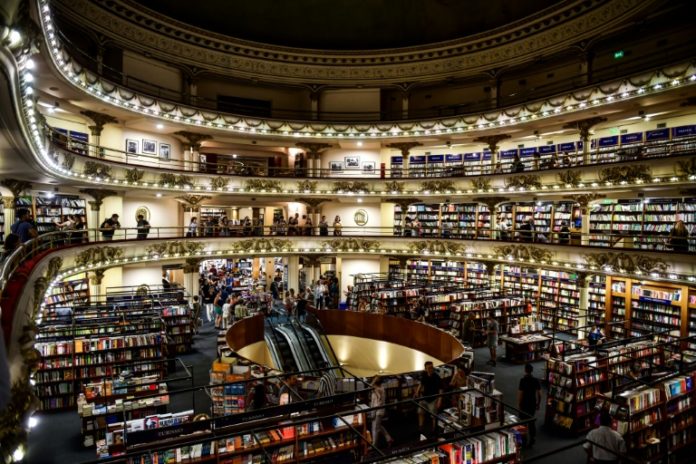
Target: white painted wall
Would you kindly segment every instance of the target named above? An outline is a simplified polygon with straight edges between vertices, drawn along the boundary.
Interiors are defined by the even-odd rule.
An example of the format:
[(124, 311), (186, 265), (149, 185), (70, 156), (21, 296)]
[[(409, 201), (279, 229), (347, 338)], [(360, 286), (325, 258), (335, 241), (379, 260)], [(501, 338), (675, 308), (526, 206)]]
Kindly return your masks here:
[[(330, 170), (331, 162), (342, 162), (344, 167), (342, 172), (338, 172), (334, 175), (342, 177), (357, 177), (361, 178), (368, 177), (379, 177), (379, 172), (381, 159), (380, 150), (378, 149), (367, 150), (363, 149), (329, 149), (321, 153), (321, 168)], [(359, 158), (359, 167), (355, 168), (350, 168), (346, 166), (345, 157), (355, 157)], [(368, 174), (363, 172), (363, 162), (373, 162), (375, 167), (374, 173)]]
[[(348, 112), (365, 113), (372, 112), (378, 114), (380, 110), (381, 98), (380, 89), (338, 89), (336, 90), (326, 90), (322, 92), (319, 101), (319, 109), (323, 112)], [(360, 115), (353, 115), (350, 119), (360, 119)], [(374, 119), (373, 116), (366, 115), (366, 119)]]
[[(368, 228), (373, 227), (380, 227), (381, 223), (381, 212), (379, 203), (340, 203), (335, 201), (325, 203), (321, 205), (322, 215), (325, 215), (330, 226), (332, 225), (336, 215), (340, 215), (344, 235), (372, 235), (379, 232)], [(367, 224), (361, 228), (357, 226), (354, 220), (355, 212), (360, 209), (367, 211), (368, 220)]]
[(345, 301), (345, 297), (344, 293), (347, 289), (348, 285), (353, 285), (353, 275), (360, 273), (378, 273), (380, 270), (380, 260), (377, 256), (376, 258), (342, 258), (340, 269), (336, 270), (340, 272), (340, 283), (341, 287), (340, 296), (341, 301)]
[(142, 206), (146, 207), (150, 212), (150, 216), (149, 221), (152, 227), (178, 227), (182, 226), (183, 210), (180, 203), (172, 198), (154, 198), (154, 193), (152, 196), (132, 197), (128, 197), (123, 200), (123, 214), (120, 220), (122, 227), (135, 228), (137, 223), (136, 214), (136, 210)]
[(147, 265), (127, 266), (123, 268), (122, 275), (122, 286), (136, 286), (144, 284), (151, 285), (161, 285), (162, 281), (162, 269), (161, 265), (149, 264)]
[(136, 78), (128, 81), (128, 88), (139, 88), (137, 79), (146, 83), (153, 84), (177, 92), (181, 90), (182, 82), (180, 71), (160, 61), (126, 50), (123, 54), (123, 72), (126, 76)]

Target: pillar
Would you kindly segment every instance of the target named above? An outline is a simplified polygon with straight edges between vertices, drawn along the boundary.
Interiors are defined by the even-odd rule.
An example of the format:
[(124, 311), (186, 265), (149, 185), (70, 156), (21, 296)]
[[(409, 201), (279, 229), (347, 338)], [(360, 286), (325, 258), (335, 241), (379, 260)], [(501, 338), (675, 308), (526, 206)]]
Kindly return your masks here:
[(409, 161), (409, 155), (411, 149), (417, 146), (422, 146), (422, 144), (418, 142), (400, 142), (398, 143), (392, 143), (387, 145), (387, 147), (399, 150), (401, 152), (403, 159), (403, 168), (404, 176), (408, 177)]
[(489, 286), (493, 290), (498, 287), (498, 282), (495, 275), (495, 267), (497, 263), (490, 261), (484, 261), (483, 264), (485, 265), (488, 278)]
[(578, 131), (583, 144), (582, 156), (583, 164), (589, 164), (590, 160), (590, 129), (594, 126), (602, 122), (605, 122), (607, 119), (603, 117), (593, 117), (585, 119), (569, 122), (562, 127), (565, 129), (574, 129)]
[[(111, 190), (101, 189), (94, 189), (90, 188), (80, 190), (80, 193), (86, 194), (90, 196), (95, 200), (91, 201), (88, 201), (89, 207), (86, 220), (88, 229), (98, 229), (104, 219), (100, 217), (100, 211), (105, 198), (112, 196), (116, 196), (117, 192)], [(88, 235), (91, 241), (102, 239), (98, 233), (90, 232)], [(109, 216), (114, 213), (121, 215), (122, 213), (122, 203), (118, 211), (113, 211)]]
[(81, 111), (81, 114), (92, 120), (94, 124), (88, 126), (92, 138), (89, 151), (90, 156), (99, 157), (103, 157), (103, 153), (101, 149), (100, 137), (105, 124), (114, 123), (118, 123), (117, 119), (107, 114), (87, 110), (85, 111)]
[(401, 108), (402, 118), (404, 119), (408, 119), (409, 117), (409, 103), (410, 95), (408, 92), (404, 91), (401, 95)]
[(496, 69), (485, 72), (489, 78), (488, 83), (490, 108), (496, 108), (500, 106), (499, 96), (500, 92), (500, 69)]
[(205, 171), (206, 169), (205, 165), (200, 163), (200, 150), (202, 141), (211, 139), (211, 135), (195, 133), (187, 131), (178, 131), (173, 134), (176, 135), (183, 139), (183, 143), (184, 147), (188, 147), (184, 152), (184, 169), (188, 171)]
[(95, 269), (97, 270), (87, 272), (91, 274), (89, 279), (90, 285), (90, 299), (92, 302), (96, 302), (100, 300), (100, 296), (104, 294), (102, 287), (102, 282), (104, 277), (105, 269)]
[(313, 89), (310, 93), (310, 119), (315, 120), (319, 119), (320, 94), (320, 91), (317, 89)]
[(200, 291), (199, 285), (200, 267), (201, 260), (196, 258), (187, 258), (183, 267), (184, 275), (184, 284), (185, 290), (192, 296), (199, 295)]
[(474, 142), (482, 143), (486, 144), (491, 152), (491, 172), (499, 161), (499, 142), (506, 139), (510, 139), (510, 135), (506, 134), (498, 134), (494, 135), (477, 137)]
[(264, 270), (266, 282), (266, 288), (268, 289), (271, 283), (275, 277), (274, 260), (275, 259), (266, 257), (264, 260)]
[(320, 153), (332, 146), (331, 144), (323, 143), (318, 143), (298, 142), (296, 146), (306, 151), (308, 165), (307, 174), (308, 177), (321, 177), (321, 172)]
[(15, 198), (13, 197), (7, 197), (3, 196), (2, 199), (3, 204), (4, 220), (4, 225), (3, 232), (5, 237), (11, 233), (11, 227), (15, 221), (15, 208), (14, 210)]
[[(578, 326), (581, 327), (588, 325), (588, 321), (590, 323), (594, 322), (593, 319), (589, 319), (587, 314), (589, 305), (589, 284), (591, 279), (590, 275), (583, 273), (578, 273), (578, 278), (577, 285), (580, 293), (579, 304), (579, 311)], [(589, 329), (578, 329), (578, 339), (580, 340), (584, 339)]]
[[(486, 205), (489, 211), (490, 223), (490, 230), (486, 231), (477, 231), (477, 238), (482, 238), (487, 237), (493, 240), (498, 239), (497, 230), (497, 206), (511, 199), (507, 197), (496, 197), (482, 197), (474, 198), (473, 200), (481, 204)], [(509, 224), (510, 228), (511, 224)]]
[(292, 289), (297, 293), (299, 285), (299, 256), (295, 255), (287, 257), (288, 273), (288, 286), (287, 290)]

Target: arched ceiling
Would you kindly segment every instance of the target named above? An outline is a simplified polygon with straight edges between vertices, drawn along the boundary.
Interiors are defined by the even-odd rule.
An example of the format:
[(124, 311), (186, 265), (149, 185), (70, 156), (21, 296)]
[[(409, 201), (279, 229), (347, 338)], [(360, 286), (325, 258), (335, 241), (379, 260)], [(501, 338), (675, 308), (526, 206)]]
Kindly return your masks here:
[(536, 14), (545, 9), (563, 4), (568, 1), (540, 0), (510, 1), (504, 0), (298, 0), (291, 1), (257, 0), (249, 2), (231, 2), (227, 0), (206, 0), (194, 2), (163, 0), (139, 0), (138, 4), (160, 14), (193, 26), (240, 39), (280, 46), (328, 50), (374, 50), (424, 45), (461, 38), (502, 27)]

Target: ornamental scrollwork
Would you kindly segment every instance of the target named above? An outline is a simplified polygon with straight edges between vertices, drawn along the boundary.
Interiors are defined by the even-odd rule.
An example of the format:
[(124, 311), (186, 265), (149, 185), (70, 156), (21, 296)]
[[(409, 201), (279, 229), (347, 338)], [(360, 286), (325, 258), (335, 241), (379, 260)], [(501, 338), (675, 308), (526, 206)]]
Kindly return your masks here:
[(432, 254), (444, 254), (449, 253), (456, 254), (465, 251), (465, 247), (462, 245), (446, 241), (441, 241), (437, 240), (433, 241), (427, 241), (423, 240), (419, 241), (410, 242), (408, 246), (409, 251), (414, 253), (423, 254), (427, 253)]
[(393, 192), (402, 193), (404, 189), (404, 185), (402, 182), (394, 181), (387, 181), (389, 182), (385, 182), (385, 191), (389, 192)]
[(210, 196), (204, 195), (199, 195), (191, 194), (189, 195), (184, 195), (176, 197), (176, 198), (181, 200), (185, 202), (190, 208), (197, 208), (202, 202), (211, 198)]
[(635, 273), (637, 270), (643, 273), (664, 272), (670, 267), (663, 259), (653, 257), (649, 257), (642, 255), (634, 255), (626, 253), (607, 252), (583, 256), (588, 266), (595, 267), (617, 272)]
[(172, 241), (157, 243), (150, 245), (146, 248), (146, 252), (150, 255), (156, 255), (161, 256), (166, 254), (171, 255), (183, 255), (196, 253), (202, 251), (205, 243), (196, 241), (180, 241)]
[(546, 262), (551, 261), (554, 257), (554, 253), (549, 250), (544, 249), (532, 246), (522, 245), (506, 245), (493, 248), (494, 252), (499, 255), (516, 260), (532, 260), (538, 262)]
[(87, 161), (84, 165), (83, 172), (85, 175), (106, 178), (111, 178), (111, 166), (105, 165), (105, 164), (92, 161)]
[(77, 254), (75, 261), (77, 266), (81, 266), (96, 265), (121, 258), (123, 255), (123, 249), (110, 246), (103, 246), (101, 247), (95, 247), (84, 250)]
[(582, 182), (581, 177), (581, 173), (577, 171), (571, 170), (568, 170), (557, 173), (557, 177), (560, 182), (565, 185), (569, 185), (573, 187), (576, 187)]
[(232, 246), (233, 250), (237, 251), (260, 252), (284, 250), (291, 248), (292, 244), (291, 240), (281, 239), (272, 239), (260, 238), (258, 239), (252, 239), (235, 242)]
[(195, 184), (190, 176), (182, 175), (177, 175), (169, 173), (161, 173), (159, 183), (165, 187), (170, 186), (184, 187), (188, 187), (193, 188)]
[(66, 153), (68, 152), (64, 153), (63, 154), (63, 160), (61, 164), (61, 167), (66, 170), (71, 170), (74, 164), (76, 157), (71, 153)]
[(652, 175), (650, 167), (646, 165), (635, 164), (631, 164), (626, 166), (613, 166), (602, 169), (599, 174), (599, 180), (602, 182), (621, 183), (623, 181), (630, 183), (640, 180), (644, 182), (648, 182), (652, 179)]
[(539, 175), (529, 174), (531, 175), (521, 175), (510, 177), (505, 180), (505, 188), (524, 188), (526, 189), (533, 188), (541, 189), (542, 185), (541, 179)]
[(423, 191), (444, 192), (450, 192), (455, 190), (454, 182), (450, 180), (433, 180), (429, 181), (425, 181), (421, 183), (421, 187)]
[(63, 259), (60, 257), (54, 257), (50, 259), (50, 260), (46, 269), (45, 276), (48, 281), (54, 280), (60, 271), (63, 264)]
[(687, 160), (681, 160), (677, 161), (676, 170), (677, 168), (677, 173), (685, 176), (689, 176), (696, 175), (696, 158), (691, 158)]
[(340, 193), (344, 192), (351, 193), (363, 193), (369, 191), (369, 183), (362, 181), (338, 181), (333, 183), (333, 191), (336, 193)]
[(202, 260), (197, 258), (187, 258), (185, 261), (183, 268), (183, 272), (186, 274), (193, 273), (198, 273), (200, 268), (200, 264)]
[(262, 179), (251, 179), (246, 181), (246, 188), (250, 190), (267, 191), (281, 191), (282, 187), (279, 181), (270, 180)]
[(312, 192), (312, 193), (316, 191), (318, 183), (316, 181), (302, 180), (297, 182), (297, 185), (298, 191), (305, 192)]
[(370, 250), (376, 249), (380, 247), (380, 242), (375, 240), (369, 240), (351, 237), (351, 238), (334, 239), (324, 242), (323, 248), (338, 251), (347, 251)]
[(481, 191), (491, 190), (491, 183), (490, 179), (486, 178), (475, 178), (471, 180), (471, 182), (473, 189)]
[(35, 319), (35, 318), (44, 299), (45, 294), (48, 289), (49, 280), (45, 277), (39, 277), (34, 281), (33, 290), (33, 305), (31, 309), (30, 319)]
[(211, 179), (210, 185), (212, 189), (217, 190), (224, 189), (228, 186), (229, 180), (221, 176), (219, 176)]
[(139, 182), (143, 177), (144, 175), (144, 171), (134, 168), (126, 171), (125, 176), (126, 180), (131, 183)]

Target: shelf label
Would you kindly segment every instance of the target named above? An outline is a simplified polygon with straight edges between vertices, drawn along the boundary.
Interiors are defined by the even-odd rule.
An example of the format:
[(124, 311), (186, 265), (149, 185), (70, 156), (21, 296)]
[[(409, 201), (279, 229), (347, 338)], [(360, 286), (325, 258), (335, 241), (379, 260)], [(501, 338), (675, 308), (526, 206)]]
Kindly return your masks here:
[(646, 141), (668, 140), (669, 136), (669, 128), (664, 128), (662, 129), (658, 129), (654, 130), (646, 131)]
[[(619, 136), (610, 136), (608, 137), (603, 137), (598, 140), (599, 147), (606, 147), (618, 145)], [(593, 139), (593, 143), (592, 148), (596, 148), (596, 140)]]
[(460, 152), (460, 154), (447, 154), (446, 157), (446, 162), (461, 162), (463, 158), (463, 156)]
[(440, 154), (435, 154), (437, 155), (428, 155), (427, 159), (428, 161), (428, 163), (439, 163), (444, 162), (444, 155)]
[(415, 156), (410, 156), (409, 161), (410, 165), (416, 165), (425, 164), (426, 160), (426, 159), (425, 155), (413, 155)]
[(391, 159), (391, 164), (403, 164), (403, 156), (392, 156)]
[(514, 158), (514, 156), (518, 154), (518, 149), (511, 149), (507, 150), (503, 150), (500, 152), (501, 158)]
[(635, 133), (625, 134), (621, 135), (620, 141), (622, 145), (632, 143), (638, 143), (643, 141), (643, 133), (641, 132), (637, 132)]
[(556, 145), (546, 145), (544, 146), (540, 146), (539, 149), (540, 154), (556, 153)]
[(672, 128), (672, 137), (680, 137), (696, 135), (696, 125), (688, 125), (682, 126)]

